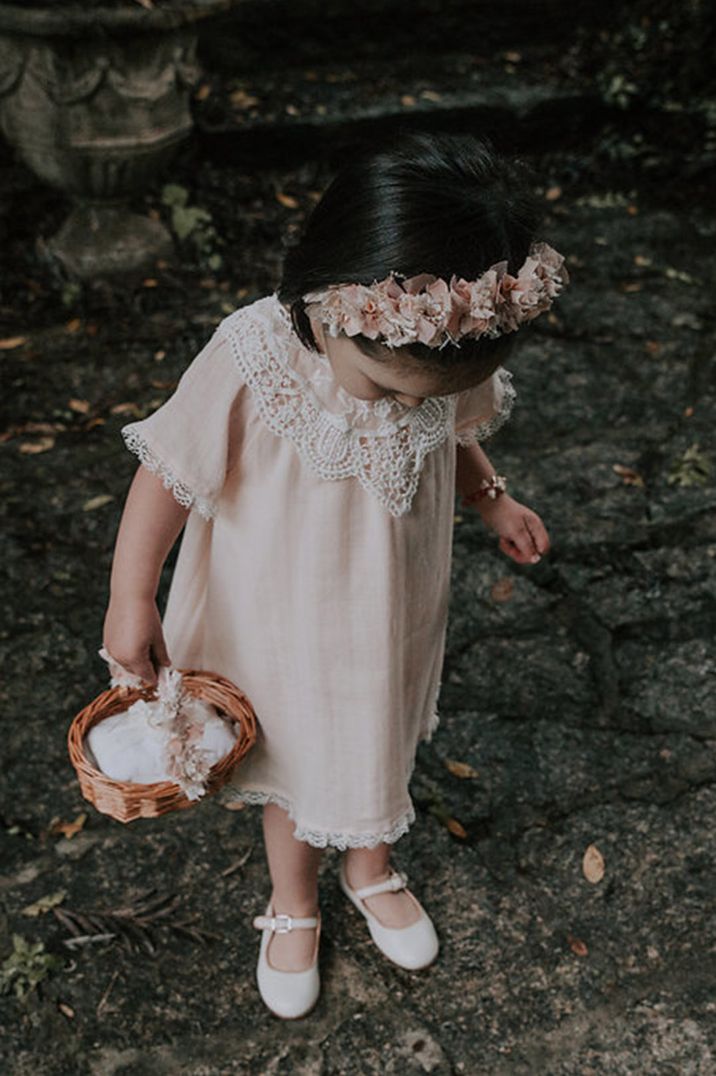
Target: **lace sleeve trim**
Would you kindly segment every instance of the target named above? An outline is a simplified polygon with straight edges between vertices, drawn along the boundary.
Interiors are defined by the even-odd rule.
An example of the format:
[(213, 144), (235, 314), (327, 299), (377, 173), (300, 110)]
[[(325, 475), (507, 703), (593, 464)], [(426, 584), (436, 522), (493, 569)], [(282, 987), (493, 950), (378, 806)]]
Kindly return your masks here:
[(145, 467), (160, 478), (164, 487), (171, 491), (178, 503), (187, 509), (196, 508), (200, 515), (207, 520), (215, 519), (217, 512), (216, 503), (210, 499), (199, 496), (177, 477), (153, 450), (145, 439), (129, 424), (121, 429), (122, 436), (128, 449), (136, 455)]
[(510, 416), (516, 396), (516, 392), (512, 384), (512, 372), (503, 367), (499, 367), (497, 371), (502, 390), (502, 396), (499, 410), (488, 419), (467, 426), (455, 431), (455, 441), (459, 444), (465, 446), (477, 443), (490, 437), (501, 427)]

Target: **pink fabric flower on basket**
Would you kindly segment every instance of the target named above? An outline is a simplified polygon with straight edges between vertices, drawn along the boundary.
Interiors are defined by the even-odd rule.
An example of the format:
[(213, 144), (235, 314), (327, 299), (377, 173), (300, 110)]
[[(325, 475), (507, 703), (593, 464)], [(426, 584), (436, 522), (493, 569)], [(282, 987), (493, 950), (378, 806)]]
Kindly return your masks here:
[[(118, 780), (137, 780), (138, 773), (142, 775), (141, 783), (164, 780), (175, 780), (190, 801), (204, 796), (212, 766), (231, 749), (237, 735), (233, 725), (203, 699), (193, 695), (184, 688), (182, 674), (173, 666), (159, 666), (155, 700), (138, 699), (129, 707), (97, 724), (88, 733), (87, 744), (101, 771)], [(146, 686), (141, 678), (127, 670), (102, 647), (98, 653), (110, 666), (112, 688), (119, 685), (129, 688)]]

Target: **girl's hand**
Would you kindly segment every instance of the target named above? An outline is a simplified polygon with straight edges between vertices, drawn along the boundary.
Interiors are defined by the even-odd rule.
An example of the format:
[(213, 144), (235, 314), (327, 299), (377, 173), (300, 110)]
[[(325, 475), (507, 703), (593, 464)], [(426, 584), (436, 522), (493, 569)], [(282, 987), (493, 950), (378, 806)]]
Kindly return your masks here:
[(103, 632), (103, 644), (109, 654), (127, 670), (141, 677), (144, 681), (153, 686), (157, 684), (157, 673), (160, 666), (171, 664), (166, 647), (159, 613), (154, 599), (133, 597), (119, 598), (112, 596), (105, 617)]
[(486, 525), (499, 535), (499, 549), (518, 563), (536, 563), (551, 547), (546, 529), (539, 516), (529, 508), (504, 493), (493, 499), (486, 497), (478, 502), (477, 509)]

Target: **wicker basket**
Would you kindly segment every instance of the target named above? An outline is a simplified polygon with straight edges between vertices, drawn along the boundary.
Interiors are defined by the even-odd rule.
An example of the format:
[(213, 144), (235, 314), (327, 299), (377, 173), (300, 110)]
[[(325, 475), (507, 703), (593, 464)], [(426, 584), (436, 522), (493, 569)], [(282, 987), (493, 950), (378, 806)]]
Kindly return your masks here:
[[(192, 806), (201, 800), (189, 800), (177, 783), (170, 781), (143, 784), (114, 780), (92, 765), (85, 754), (84, 739), (90, 728), (105, 719), (128, 708), (139, 699), (149, 702), (157, 698), (157, 687), (134, 688), (118, 685), (100, 694), (73, 718), (68, 734), (69, 757), (77, 773), (82, 795), (100, 811), (124, 823), (142, 817), (153, 817)], [(238, 736), (232, 749), (210, 769), (205, 795), (213, 794), (226, 783), (235, 767), (255, 743), (257, 732), (256, 714), (247, 697), (232, 682), (218, 674), (200, 670), (178, 669), (182, 676), (182, 684), (187, 692), (206, 701), (238, 725)]]

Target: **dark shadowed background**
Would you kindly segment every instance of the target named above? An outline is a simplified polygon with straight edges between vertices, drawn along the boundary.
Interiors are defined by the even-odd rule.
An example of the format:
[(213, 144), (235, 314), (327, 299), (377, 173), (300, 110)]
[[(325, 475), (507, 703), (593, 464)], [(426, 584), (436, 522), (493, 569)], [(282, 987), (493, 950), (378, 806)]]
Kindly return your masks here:
[[(8, 136), (0, 145), (0, 340), (3, 472), (2, 769), (0, 792), (0, 1053), (11, 1074), (319, 1074), (706, 1074), (715, 1072), (714, 817), (716, 806), (716, 489), (714, 339), (716, 124), (713, 10), (704, 3), (504, 0), (500, 5), (449, 0), (244, 2), (197, 24), (199, 75), (186, 40), (167, 62), (190, 104), (194, 128), (162, 170), (149, 169), (126, 200), (132, 211), (166, 229), (169, 247), (127, 276), (80, 275), (52, 246), (72, 208), (71, 194), (46, 182), (50, 144), (63, 140), (66, 112), (40, 116), (38, 96), (89, 99), (99, 68), (90, 45), (99, 35), (120, 98), (131, 65), (150, 64), (157, 30), (136, 30), (136, 18), (163, 18), (170, 0), (0, 5), (0, 104)], [(477, 515), (456, 505), (454, 583), (438, 732), (419, 748), (411, 789), (419, 818), (394, 855), (437, 924), (443, 950), (436, 965), (414, 974), (387, 964), (338, 890), (334, 848), (321, 864), (323, 994), (314, 1013), (292, 1025), (266, 1012), (253, 981), (259, 936), (250, 926), (268, 894), (258, 811), (218, 796), (190, 811), (122, 826), (82, 801), (64, 741), (72, 716), (109, 684), (100, 649), (114, 537), (136, 461), (123, 446), (119, 427), (158, 408), (224, 314), (274, 289), (285, 249), (346, 153), (397, 125), (482, 133), (534, 165), (545, 210), (544, 237), (565, 255), (572, 282), (552, 311), (532, 325), (509, 363), (518, 397), (511, 420), (485, 448), (515, 496), (541, 513), (553, 551), (533, 568), (503, 557)], [(43, 59), (30, 106), (10, 136), (8, 111), (28, 76), (28, 38), (66, 34), (73, 18), (79, 27), (57, 59)], [(83, 250), (95, 218), (73, 172), (83, 214), (71, 242)], [(176, 899), (163, 920), (142, 916), (142, 893)], [(85, 918), (74, 940), (61, 910)], [(136, 31), (129, 60), (111, 51)], [(163, 572), (159, 606), (165, 599), (176, 547)], [(42, 159), (30, 168), (22, 140)], [(586, 865), (602, 856), (602, 878)]]

